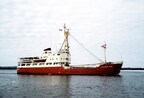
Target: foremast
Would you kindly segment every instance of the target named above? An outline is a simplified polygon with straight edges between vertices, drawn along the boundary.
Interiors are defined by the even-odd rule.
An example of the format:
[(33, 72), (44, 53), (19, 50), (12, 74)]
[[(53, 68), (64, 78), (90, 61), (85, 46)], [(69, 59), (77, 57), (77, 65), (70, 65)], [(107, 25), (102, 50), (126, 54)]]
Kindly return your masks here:
[(69, 32), (70, 29), (67, 29), (65, 24), (64, 23), (63, 30), (61, 28), (60, 31), (64, 31), (64, 40), (60, 49), (58, 53), (62, 54), (60, 53), (65, 54), (67, 54), (65, 56), (66, 60), (66, 64), (64, 65), (69, 66), (69, 65), (71, 61), (70, 55), (71, 57), (70, 53), (69, 48), (69, 42), (68, 38), (70, 33)]
[(70, 29), (67, 29), (64, 23), (64, 46), (63, 47), (65, 51), (69, 53), (69, 44), (68, 40), (69, 32)]

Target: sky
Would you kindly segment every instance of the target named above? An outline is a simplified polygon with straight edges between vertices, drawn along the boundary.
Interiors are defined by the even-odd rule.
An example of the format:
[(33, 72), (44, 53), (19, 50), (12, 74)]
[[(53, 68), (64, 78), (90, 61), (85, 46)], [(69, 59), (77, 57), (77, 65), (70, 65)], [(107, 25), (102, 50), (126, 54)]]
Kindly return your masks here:
[(72, 63), (77, 64), (90, 63), (94, 63), (98, 61), (96, 58), (91, 55), (80, 46), (71, 36), (75, 38), (81, 43), (90, 51), (95, 55), (103, 60), (104, 59), (103, 50), (101, 47), (105, 42), (107, 45), (107, 61), (116, 61), (123, 60), (124, 62), (123, 67), (144, 67), (144, 5), (144, 0), (0, 0), (0, 66), (7, 65), (17, 65), (18, 58), (22, 57), (33, 56), (41, 56), (44, 48), (51, 47), (54, 52), (59, 49), (63, 41), (63, 32), (58, 31), (63, 27), (64, 23), (70, 29), (70, 35), (69, 39)]

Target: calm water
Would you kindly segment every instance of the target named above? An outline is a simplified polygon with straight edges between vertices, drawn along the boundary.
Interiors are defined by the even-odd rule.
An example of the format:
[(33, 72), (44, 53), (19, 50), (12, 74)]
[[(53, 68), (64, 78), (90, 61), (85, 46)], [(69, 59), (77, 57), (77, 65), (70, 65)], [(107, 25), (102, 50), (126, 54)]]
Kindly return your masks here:
[(16, 74), (16, 70), (0, 70), (0, 98), (144, 98), (144, 70), (143, 72), (135, 71), (122, 71), (120, 75), (121, 76), (85, 76), (77, 75), (79, 76), (73, 75), (68, 76), (64, 75), (63, 76), (55, 75), (18, 75)]

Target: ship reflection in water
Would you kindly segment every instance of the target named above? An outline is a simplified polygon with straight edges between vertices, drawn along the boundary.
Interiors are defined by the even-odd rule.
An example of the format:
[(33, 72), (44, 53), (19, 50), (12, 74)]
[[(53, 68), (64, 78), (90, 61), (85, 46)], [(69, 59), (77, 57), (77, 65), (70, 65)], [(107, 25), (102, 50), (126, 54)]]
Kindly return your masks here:
[[(31, 96), (35, 96), (39, 98), (41, 97), (48, 98), (54, 97), (55, 98), (61, 96), (66, 96), (64, 97), (68, 98), (69, 94), (70, 91), (68, 90), (70, 89), (69, 84), (71, 76), (61, 76), (57, 75), (59, 76), (45, 75), (18, 75), (18, 84), (21, 89), (25, 89), (25, 93), (26, 93)], [(25, 95), (26, 97), (28, 96), (26, 95)], [(31, 92), (32, 91), (34, 92)]]
[(122, 71), (120, 75), (121, 76), (108, 76), (82, 75), (20, 75), (15, 73), (11, 73), (11, 70), (0, 70), (0, 98), (143, 98), (144, 94), (144, 86), (141, 85), (144, 85), (144, 72), (126, 72)]

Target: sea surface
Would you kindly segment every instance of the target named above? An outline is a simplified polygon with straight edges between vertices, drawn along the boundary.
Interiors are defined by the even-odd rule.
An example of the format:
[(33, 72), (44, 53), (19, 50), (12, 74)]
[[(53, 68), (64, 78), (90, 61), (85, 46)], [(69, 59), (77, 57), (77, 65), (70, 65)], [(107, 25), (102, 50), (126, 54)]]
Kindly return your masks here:
[(144, 98), (144, 71), (121, 71), (120, 75), (118, 76), (106, 76), (86, 75), (36, 75), (20, 75), (16, 74), (16, 70), (0, 70), (0, 98)]

